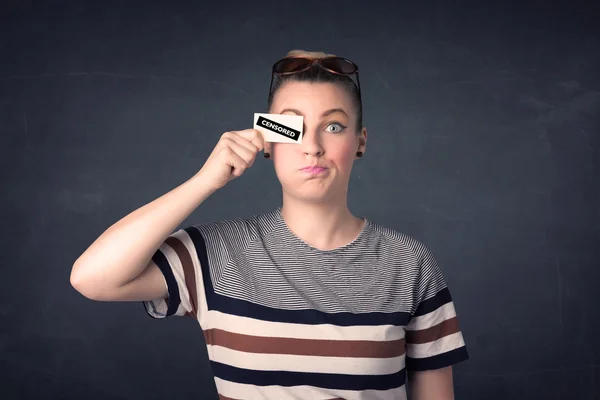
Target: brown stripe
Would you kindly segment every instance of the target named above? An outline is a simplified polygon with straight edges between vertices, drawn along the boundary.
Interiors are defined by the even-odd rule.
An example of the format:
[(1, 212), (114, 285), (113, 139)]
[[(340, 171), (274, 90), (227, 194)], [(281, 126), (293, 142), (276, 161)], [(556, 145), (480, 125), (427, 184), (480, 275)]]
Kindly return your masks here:
[(174, 249), (182, 264), (186, 285), (190, 297), (192, 309), (191, 312), (191, 316), (197, 318), (198, 316), (198, 306), (195, 271), (192, 259), (185, 245), (178, 239), (174, 237), (168, 237), (166, 243)]
[(203, 332), (207, 344), (220, 346), (234, 350), (252, 353), (320, 356), (343, 357), (385, 358), (401, 356), (405, 354), (405, 343), (404, 339), (388, 341), (344, 340), (324, 340), (254, 336), (234, 333), (218, 329), (208, 329)]
[(449, 335), (459, 332), (459, 327), (457, 318), (453, 317), (427, 329), (415, 331), (406, 331), (406, 342), (409, 344), (420, 344), (432, 342)]

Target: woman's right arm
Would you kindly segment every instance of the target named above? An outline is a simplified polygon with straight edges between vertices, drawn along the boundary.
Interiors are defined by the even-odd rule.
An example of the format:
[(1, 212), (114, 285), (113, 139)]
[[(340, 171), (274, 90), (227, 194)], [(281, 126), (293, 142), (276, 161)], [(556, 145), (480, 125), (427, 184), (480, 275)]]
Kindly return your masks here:
[(262, 150), (264, 146), (262, 137), (258, 131), (251, 129), (241, 131), (224, 133), (200, 171), (190, 179), (166, 194), (134, 211), (108, 228), (76, 261), (72, 268), (70, 278), (71, 285), (86, 298), (102, 301), (138, 301), (159, 299), (167, 296), (167, 288), (161, 272), (151, 259), (158, 248), (178, 226), (186, 218), (211, 195), (231, 180), (242, 175), (244, 171), (253, 164), (257, 152)]

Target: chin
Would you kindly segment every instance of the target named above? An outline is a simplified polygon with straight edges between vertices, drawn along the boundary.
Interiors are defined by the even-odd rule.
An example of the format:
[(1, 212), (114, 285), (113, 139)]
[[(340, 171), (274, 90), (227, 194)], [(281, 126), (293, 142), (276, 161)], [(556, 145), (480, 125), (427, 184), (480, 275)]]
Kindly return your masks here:
[(292, 189), (283, 189), (286, 196), (295, 200), (310, 203), (324, 203), (329, 202), (336, 197), (335, 190), (327, 185), (311, 185), (305, 183), (299, 186), (296, 186)]

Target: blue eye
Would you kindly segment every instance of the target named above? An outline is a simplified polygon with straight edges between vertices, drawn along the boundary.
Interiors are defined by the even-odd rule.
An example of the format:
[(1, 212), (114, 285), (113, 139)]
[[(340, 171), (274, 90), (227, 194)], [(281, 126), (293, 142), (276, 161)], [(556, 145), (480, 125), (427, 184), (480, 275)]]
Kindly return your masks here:
[[(341, 132), (342, 130), (346, 128), (345, 126), (340, 124), (340, 123), (335, 122), (328, 125), (327, 125), (326, 129), (328, 132), (337, 133)], [(330, 127), (335, 127), (336, 130), (329, 130)]]

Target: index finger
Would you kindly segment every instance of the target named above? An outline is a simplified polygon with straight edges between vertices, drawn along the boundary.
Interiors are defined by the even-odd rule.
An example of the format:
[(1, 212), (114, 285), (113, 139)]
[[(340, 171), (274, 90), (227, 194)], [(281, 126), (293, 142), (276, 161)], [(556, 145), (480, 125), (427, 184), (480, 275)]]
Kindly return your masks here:
[(264, 139), (262, 135), (258, 130), (254, 129), (244, 129), (246, 130), (235, 131), (236, 134), (254, 144), (260, 151), (264, 150)]

